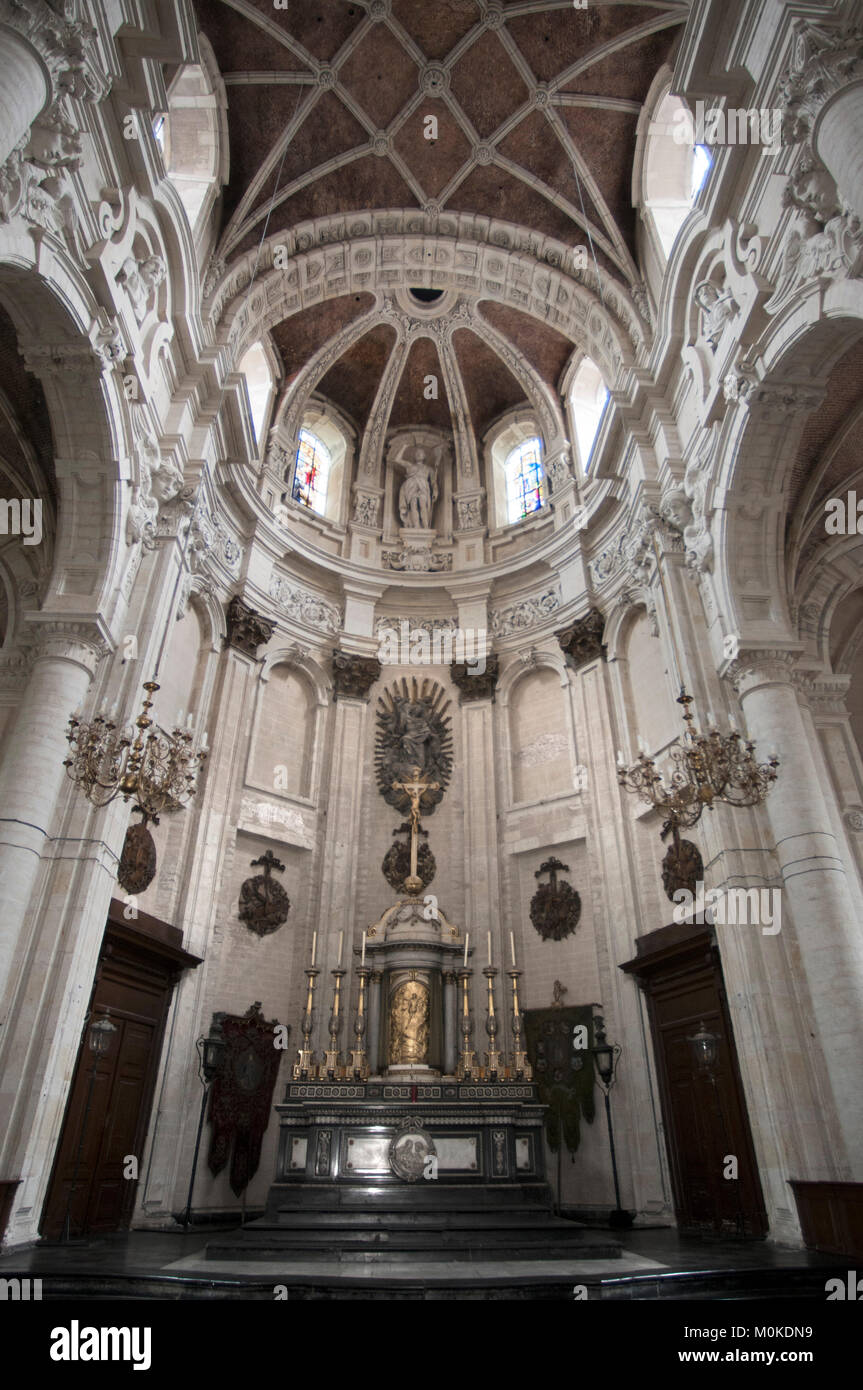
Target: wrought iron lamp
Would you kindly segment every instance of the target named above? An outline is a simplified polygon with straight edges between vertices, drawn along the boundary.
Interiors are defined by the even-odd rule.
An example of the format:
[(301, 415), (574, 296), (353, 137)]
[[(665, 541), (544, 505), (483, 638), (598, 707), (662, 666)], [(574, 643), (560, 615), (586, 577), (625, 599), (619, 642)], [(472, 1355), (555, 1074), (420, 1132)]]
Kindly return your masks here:
[(195, 1043), (199, 1059), (198, 1073), (203, 1089), (191, 1175), (186, 1206), (181, 1224), (187, 1229), (190, 1224), (193, 1192), (199, 1155), (202, 1131), (207, 1101), (212, 1083), (220, 1071), (225, 1051), (225, 1042), (214, 1022), (208, 1035), (201, 1035)]
[(761, 804), (776, 779), (779, 760), (775, 753), (770, 754), (766, 763), (757, 762), (754, 742), (743, 738), (733, 725), (729, 735), (723, 735), (711, 721), (707, 733), (698, 729), (690, 709), (693, 699), (682, 686), (676, 702), (683, 706), (684, 732), (682, 742), (671, 750), (672, 769), (667, 782), (656, 768), (655, 762), (642, 747), (637, 763), (627, 768), (622, 755), (618, 754), (618, 780), (620, 785), (660, 810), (665, 817), (662, 839), (670, 832), (679, 851), (679, 828), (690, 828), (697, 823), (705, 809), (711, 809), (716, 801), (743, 808)]
[(616, 1065), (621, 1052), (620, 1045), (607, 1042), (603, 1016), (597, 1015), (594, 1022), (595, 1036), (594, 1046), (590, 1050), (604, 1097), (616, 1204), (615, 1208), (609, 1215), (609, 1225), (613, 1228), (630, 1228), (634, 1219), (634, 1213), (621, 1207), (619, 1182), (610, 1105), (610, 1091), (616, 1079)]

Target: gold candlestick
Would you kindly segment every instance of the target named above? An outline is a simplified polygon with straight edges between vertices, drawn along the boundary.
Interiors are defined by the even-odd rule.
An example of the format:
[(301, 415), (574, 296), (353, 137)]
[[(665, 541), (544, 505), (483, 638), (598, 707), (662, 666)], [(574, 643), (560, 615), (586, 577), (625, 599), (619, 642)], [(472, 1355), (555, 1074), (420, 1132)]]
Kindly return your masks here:
[(314, 1056), (311, 1046), (311, 1036), (313, 1024), (313, 1011), (315, 980), (321, 970), (313, 967), (305, 970), (308, 977), (308, 986), (306, 1007), (302, 1025), (303, 1041), (303, 1046), (298, 1052), (298, 1058), (292, 1069), (293, 1080), (304, 1081), (317, 1076), (317, 1068), (313, 1060)]
[(506, 972), (512, 981), (512, 1013), (511, 1018), (513, 1037), (513, 1062), (512, 1069), (515, 1079), (519, 1080), (532, 1081), (532, 1068), (523, 1047), (522, 1031), (523, 1021), (520, 1013), (517, 982), (522, 972), (516, 969), (511, 969)]
[(470, 1011), (468, 983), (473, 973), (470, 969), (462, 968), (455, 972), (462, 985), (462, 997), (463, 1003), (460, 1029), (462, 1041), (462, 1047), (459, 1053), (457, 1072), (458, 1079), (468, 1081), (472, 1080), (477, 1070), (476, 1055), (471, 1048), (471, 1035), (473, 1028), (473, 1024)]
[(330, 1034), (329, 1048), (325, 1050), (322, 1071), (331, 1079), (336, 1079), (340, 1069), (339, 1061), (340, 1055), (338, 1043), (338, 1037), (341, 1027), (340, 1004), (340, 990), (341, 980), (346, 972), (342, 969), (334, 969), (331, 973), (335, 979), (332, 1010), (329, 1022), (329, 1030)]
[(489, 965), (482, 970), (488, 981), (488, 992), (486, 1029), (489, 1039), (489, 1047), (485, 1054), (486, 1064), (486, 1079), (493, 1081), (497, 1080), (502, 1070), (501, 1053), (496, 1047), (496, 1037), (498, 1029), (498, 1024), (495, 1012), (493, 981), (498, 972), (497, 968)]
[(355, 1047), (351, 1049), (348, 1070), (355, 1080), (365, 1081), (369, 1075), (369, 1066), (364, 1044), (366, 1028), (365, 995), (367, 982), (372, 973), (371, 967), (361, 966), (357, 971), (359, 978), (359, 991), (357, 1009), (354, 1027), (355, 1039)]

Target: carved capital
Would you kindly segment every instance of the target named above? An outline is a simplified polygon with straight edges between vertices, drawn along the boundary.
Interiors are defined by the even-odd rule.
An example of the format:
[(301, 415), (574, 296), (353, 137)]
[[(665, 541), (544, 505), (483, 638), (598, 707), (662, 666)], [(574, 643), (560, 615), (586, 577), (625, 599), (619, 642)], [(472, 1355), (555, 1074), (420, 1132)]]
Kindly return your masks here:
[(741, 699), (756, 689), (772, 685), (793, 685), (793, 672), (800, 654), (786, 649), (768, 648), (764, 649), (741, 649), (736, 659), (731, 662), (724, 675), (732, 684), (736, 692)]
[(604, 629), (604, 617), (597, 608), (591, 608), (587, 614), (566, 629), (556, 634), (560, 646), (567, 658), (569, 664), (576, 669), (598, 658), (606, 659), (606, 648), (602, 641)]
[(334, 649), (332, 654), (333, 672), (334, 698), (345, 697), (367, 699), (373, 685), (380, 677), (382, 670), (381, 662), (376, 657), (364, 657)]
[(783, 139), (789, 142), (799, 143), (809, 139), (818, 115), (827, 101), (845, 86), (863, 77), (863, 32), (856, 29), (837, 30), (800, 21), (796, 25), (789, 66), (779, 86), (779, 101), (783, 111)]
[(40, 660), (67, 661), (85, 668), (89, 675), (93, 676), (99, 663), (111, 650), (97, 622), (67, 621), (60, 619), (42, 619), (40, 615), (34, 614), (29, 617), (26, 633), (22, 643), (29, 648), (31, 662)]
[(454, 663), (450, 668), (451, 677), (460, 692), (460, 703), (467, 703), (483, 699), (494, 699), (499, 675), (499, 659), (497, 655), (489, 654), (484, 659), (484, 671), (476, 673), (472, 668), (475, 663)]
[(226, 610), (227, 634), (224, 645), (233, 647), (246, 655), (257, 658), (258, 648), (269, 641), (276, 626), (275, 622), (264, 617), (248, 605), (240, 597), (236, 596), (230, 600)]

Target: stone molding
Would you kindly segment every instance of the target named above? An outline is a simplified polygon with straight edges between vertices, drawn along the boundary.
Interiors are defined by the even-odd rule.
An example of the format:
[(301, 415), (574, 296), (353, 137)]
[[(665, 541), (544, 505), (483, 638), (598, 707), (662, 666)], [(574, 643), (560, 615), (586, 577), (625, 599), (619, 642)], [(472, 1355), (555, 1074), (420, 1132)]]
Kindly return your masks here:
[(792, 143), (802, 143), (810, 138), (817, 118), (826, 102), (844, 87), (863, 78), (863, 31), (856, 29), (834, 29), (800, 20), (795, 23), (791, 55), (786, 72), (780, 82), (778, 95), (783, 114), (783, 140)]

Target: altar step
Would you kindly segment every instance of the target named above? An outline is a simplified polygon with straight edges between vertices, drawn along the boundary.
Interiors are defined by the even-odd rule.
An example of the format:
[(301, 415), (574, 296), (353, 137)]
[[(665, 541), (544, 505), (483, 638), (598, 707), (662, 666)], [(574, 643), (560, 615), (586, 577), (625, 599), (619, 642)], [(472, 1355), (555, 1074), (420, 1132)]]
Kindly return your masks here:
[(537, 1208), (517, 1210), (507, 1206), (479, 1211), (439, 1209), (435, 1212), (388, 1209), (369, 1211), (279, 1211), (277, 1219), (263, 1218), (234, 1233), (212, 1239), (205, 1248), (207, 1260), (276, 1260), (286, 1258), (344, 1263), (406, 1262), (437, 1257), (450, 1260), (616, 1259), (622, 1250), (617, 1242)]

